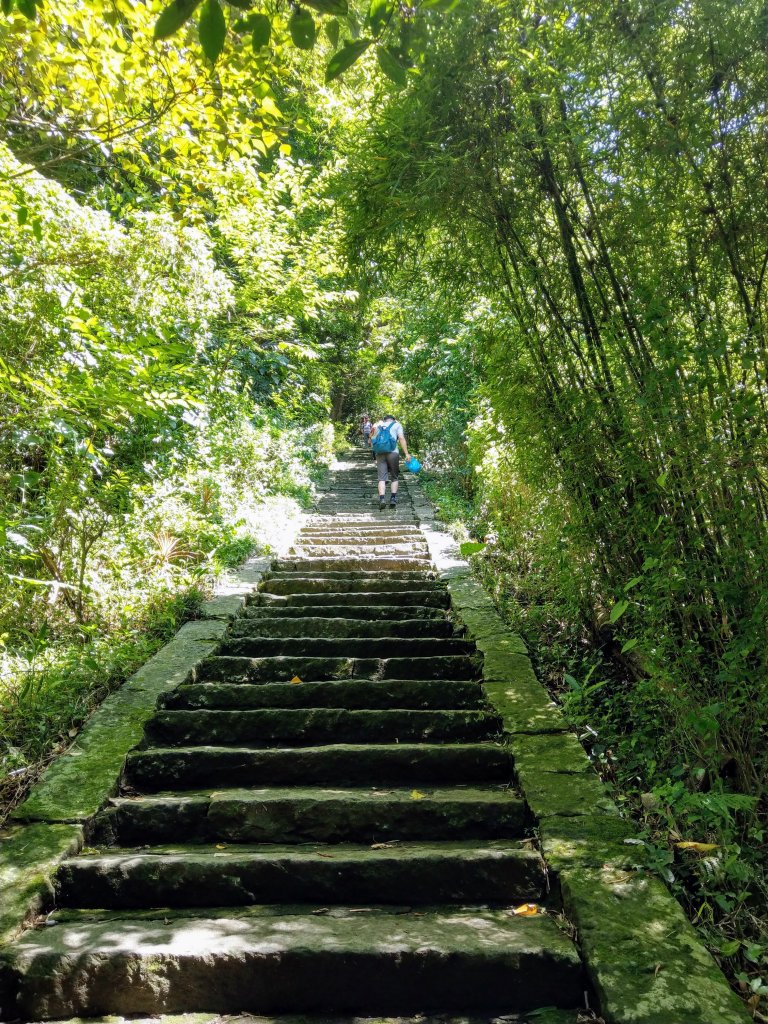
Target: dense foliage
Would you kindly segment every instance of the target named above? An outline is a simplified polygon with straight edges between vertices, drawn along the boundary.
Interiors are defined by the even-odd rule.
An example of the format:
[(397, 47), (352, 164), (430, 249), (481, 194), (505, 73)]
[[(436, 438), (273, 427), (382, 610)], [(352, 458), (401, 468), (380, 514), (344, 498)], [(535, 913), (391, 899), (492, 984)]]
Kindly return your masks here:
[(372, 285), (405, 289), (422, 317), (400, 376), (419, 405), (425, 436), (446, 447), (455, 492), (475, 501), (476, 528), (490, 534), (482, 568), (505, 602), (523, 598), (529, 637), (542, 646), (542, 664), (561, 683), (573, 714), (596, 730), (595, 752), (627, 790), (645, 798), (638, 808), (665, 843), (650, 855), (665, 862), (668, 835), (717, 842), (719, 853), (705, 863), (663, 867), (667, 876), (688, 876), (697, 917), (725, 929), (724, 953), (746, 953), (744, 978), (757, 1004), (767, 991), (756, 909), (765, 900), (764, 815), (768, 776), (766, 644), (766, 268), (765, 12), (761, 3), (595, 4), (584, 14), (554, 0), (534, 8), (519, 3), (466, 5), (435, 42), (420, 80), (367, 126), (354, 158), (355, 201), (349, 212), (350, 245), (368, 269)]
[[(309, 498), (315, 468), (330, 451), (329, 424), (395, 404), (431, 474), (428, 484), (446, 516), (485, 547), (473, 560), (506, 615), (527, 637), (539, 667), (626, 808), (643, 824), (648, 864), (679, 888), (758, 1016), (768, 995), (765, 838), (768, 721), (766, 308), (767, 238), (765, 9), (762, 0), (587, 4), (428, 0), (416, 5), (314, 0), (287, 6), (246, 2), (8, 0), (0, 26), (0, 539), (3, 765), (20, 780), (67, 740), (92, 705), (176, 625), (224, 567), (273, 542), (276, 522)], [(706, 855), (674, 850), (680, 838), (708, 843)]]

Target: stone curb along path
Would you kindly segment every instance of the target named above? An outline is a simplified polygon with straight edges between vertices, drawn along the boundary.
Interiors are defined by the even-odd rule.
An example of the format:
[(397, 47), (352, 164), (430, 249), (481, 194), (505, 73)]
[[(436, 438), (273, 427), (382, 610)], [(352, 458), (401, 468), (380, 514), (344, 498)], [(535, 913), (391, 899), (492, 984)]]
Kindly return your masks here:
[[(397, 513), (373, 511), (375, 476), (370, 458), (359, 450), (337, 465), (332, 482), (279, 559), (254, 561), (189, 624), (95, 713), (71, 750), (55, 762), (18, 812), (0, 853), (0, 1016), (28, 1021), (105, 1014), (185, 1014), (199, 1011), (318, 1014), (302, 1020), (328, 1021), (327, 1014), (444, 1014), (441, 1023), (485, 1024), (499, 1016), (525, 1024), (574, 1024), (588, 975), (608, 1024), (740, 1024), (749, 1018), (663, 884), (632, 867), (631, 827), (620, 818), (582, 749), (534, 676), (524, 645), (506, 626), (435, 517), (416, 479), (406, 476)], [(510, 912), (523, 901), (545, 904), (551, 913), (528, 918)], [(56, 903), (51, 926), (22, 930), (31, 917)], [(578, 948), (557, 922), (561, 908), (577, 932)], [(549, 886), (532, 833), (532, 822), (549, 869)]]
[(680, 904), (658, 878), (635, 868), (632, 839), (636, 833), (631, 823), (621, 818), (584, 750), (535, 676), (523, 639), (509, 630), (452, 538), (435, 520), (433, 509), (415, 478), (408, 485), (433, 561), (450, 592), (452, 609), (484, 656), (483, 675), (485, 693), (502, 718), (521, 790), (536, 820), (544, 860), (561, 888), (564, 911), (577, 930), (579, 946), (604, 1019), (611, 1024), (740, 1024), (752, 1019), (695, 933)]
[[(117, 790), (127, 753), (138, 744), (162, 694), (175, 688), (219, 645), (230, 622), (240, 614), (249, 595), (255, 591), (275, 556), (250, 558), (238, 569), (228, 573), (215, 589), (214, 596), (202, 604), (199, 618), (183, 624), (178, 633), (97, 708), (68, 750), (51, 763), (26, 800), (11, 816), (15, 823), (0, 832), (0, 949), (12, 941), (53, 897), (52, 880), (62, 861), (79, 853), (83, 847), (86, 825)], [(280, 550), (289, 548), (302, 521), (298, 517), (289, 523)]]

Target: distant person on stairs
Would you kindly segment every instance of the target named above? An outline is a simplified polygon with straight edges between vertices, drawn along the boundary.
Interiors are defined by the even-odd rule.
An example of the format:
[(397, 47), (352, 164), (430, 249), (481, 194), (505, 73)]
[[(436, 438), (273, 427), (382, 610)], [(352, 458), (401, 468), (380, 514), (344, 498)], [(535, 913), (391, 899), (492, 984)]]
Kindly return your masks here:
[(361, 430), (363, 438), (363, 443), (364, 447), (369, 448), (371, 443), (371, 435), (374, 428), (369, 416), (366, 412), (362, 417), (361, 422)]
[(396, 508), (399, 483), (399, 460), (398, 443), (402, 449), (406, 459), (409, 458), (407, 443), (402, 425), (390, 414), (386, 414), (375, 424), (371, 438), (371, 446), (376, 458), (378, 481), (379, 510), (386, 508), (386, 486), (388, 475), (390, 480), (390, 508)]

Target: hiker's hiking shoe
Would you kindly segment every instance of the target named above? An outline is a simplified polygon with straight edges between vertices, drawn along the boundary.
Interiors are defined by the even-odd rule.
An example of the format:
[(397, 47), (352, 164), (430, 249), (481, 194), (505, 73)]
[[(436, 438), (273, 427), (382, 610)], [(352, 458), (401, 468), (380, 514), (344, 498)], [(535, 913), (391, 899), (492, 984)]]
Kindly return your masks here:
[(396, 509), (397, 507), (397, 499), (395, 496), (391, 496), (389, 504), (390, 509)]
[(379, 511), (382, 511), (386, 509), (386, 502), (384, 498), (380, 498), (379, 501)]

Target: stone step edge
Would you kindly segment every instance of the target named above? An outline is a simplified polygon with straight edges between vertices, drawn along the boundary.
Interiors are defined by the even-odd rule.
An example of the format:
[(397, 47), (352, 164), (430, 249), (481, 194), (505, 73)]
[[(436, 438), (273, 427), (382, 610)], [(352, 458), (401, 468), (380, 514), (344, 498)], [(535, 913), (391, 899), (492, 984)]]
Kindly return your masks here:
[[(499, 713), (513, 753), (520, 790), (537, 823), (546, 865), (560, 881), (565, 911), (577, 932), (580, 951), (603, 1016), (613, 1024), (681, 1024), (746, 1024), (752, 1018), (699, 938), (679, 903), (660, 880), (638, 869), (635, 846), (625, 841), (637, 838), (633, 824), (619, 817), (618, 811), (578, 741), (535, 674), (523, 639), (509, 629), (447, 530), (436, 519), (417, 479), (410, 483), (415, 511), (439, 577), (448, 587), (451, 608), (483, 655), (483, 690)], [(660, 951), (658, 935), (673, 936)]]
[[(124, 1013), (146, 1012), (148, 1000), (155, 1012), (184, 1012), (196, 992), (199, 978), (219, 977), (217, 1010), (238, 1013), (251, 1000), (255, 981), (262, 980), (259, 1008), (289, 1002), (298, 1010), (311, 1008), (296, 1001), (296, 991), (309, 994), (310, 1003), (320, 1002), (331, 1006), (343, 991), (345, 1004), (339, 1009), (355, 1012), (372, 1004), (382, 1012), (395, 1009), (393, 999), (404, 1005), (416, 1002), (416, 990), (425, 984), (424, 997), (439, 1011), (447, 1002), (463, 1009), (501, 1007), (523, 1008), (545, 1003), (550, 995), (563, 1006), (576, 1007), (582, 1002), (583, 971), (572, 942), (549, 916), (515, 917), (509, 912), (474, 907), (431, 910), (336, 908), (300, 905), (294, 907), (227, 909), (191, 914), (168, 911), (157, 917), (121, 915), (120, 959), (105, 957), (115, 946), (114, 919), (97, 920), (91, 913), (67, 914), (56, 927), (28, 934), (8, 956), (5, 972), (10, 979), (7, 1008), (20, 1010), (30, 1021), (40, 1006), (49, 1018), (61, 1009), (62, 996), (79, 978), (88, 984), (77, 988), (80, 1003), (72, 1008), (86, 1018), (96, 1002), (104, 1013), (120, 1008)], [(494, 986), (493, 996), (476, 986), (482, 977)], [(91, 950), (87, 957), (71, 957), (74, 946)], [(283, 923), (292, 910), (293, 928), (286, 929)], [(232, 956), (232, 937), (237, 936), (238, 956)], [(378, 966), (373, 974), (365, 965), (374, 961)], [(370, 981), (379, 981), (372, 993)]]

